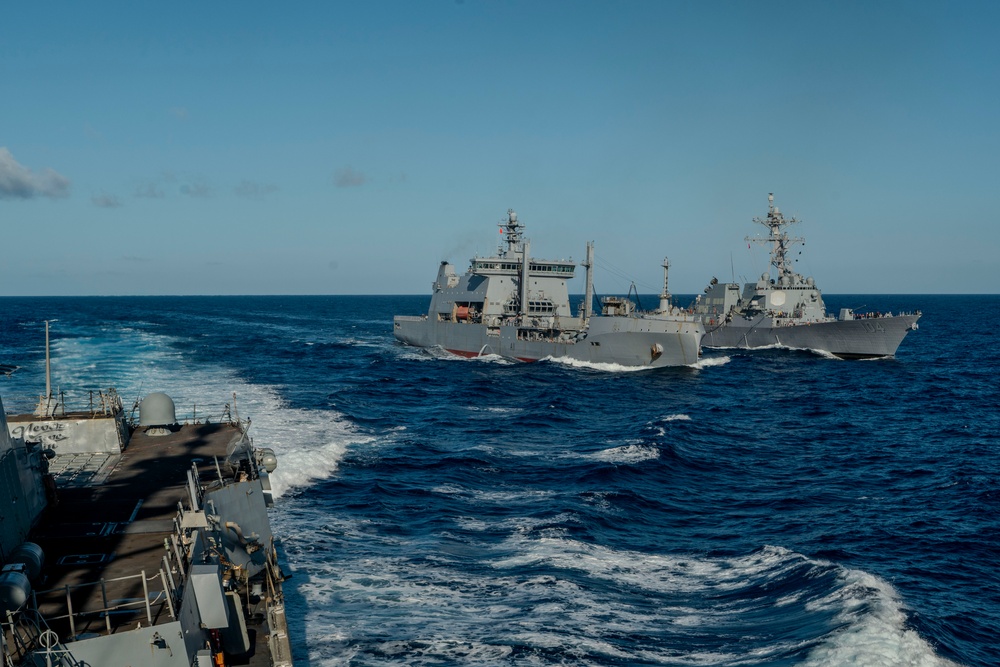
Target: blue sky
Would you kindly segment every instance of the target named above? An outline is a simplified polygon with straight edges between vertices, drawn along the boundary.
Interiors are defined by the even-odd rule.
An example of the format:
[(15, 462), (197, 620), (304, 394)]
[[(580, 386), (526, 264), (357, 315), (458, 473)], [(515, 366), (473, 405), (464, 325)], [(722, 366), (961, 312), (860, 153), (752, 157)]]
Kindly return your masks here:
[(498, 222), (509, 207), (517, 210), (538, 257), (581, 259), (588, 239), (597, 244), (599, 292), (624, 292), (633, 279), (644, 293), (658, 291), (663, 256), (671, 258), (671, 291), (698, 293), (711, 278), (752, 277), (766, 269), (765, 251), (745, 242), (772, 191), (780, 209), (803, 220), (792, 232), (807, 239), (798, 267), (828, 293), (996, 293), (1000, 278), (1000, 4), (993, 2), (522, 2), (409, 0), (404, 2), (17, 3), (0, 20), (0, 215), (5, 261), (0, 264), (0, 295), (233, 294), (425, 294), (443, 258), (465, 268), (470, 257), (495, 251)]

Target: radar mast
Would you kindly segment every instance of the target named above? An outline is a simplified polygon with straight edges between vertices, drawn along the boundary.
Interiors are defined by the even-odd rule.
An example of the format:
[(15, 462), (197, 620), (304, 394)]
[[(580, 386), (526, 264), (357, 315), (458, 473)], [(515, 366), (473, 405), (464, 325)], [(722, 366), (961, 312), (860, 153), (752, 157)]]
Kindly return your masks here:
[(770, 258), (771, 264), (777, 271), (778, 280), (783, 277), (791, 277), (795, 275), (788, 262), (787, 253), (795, 243), (804, 243), (804, 239), (800, 237), (790, 237), (784, 229), (786, 226), (800, 222), (796, 217), (785, 218), (774, 204), (773, 192), (768, 194), (769, 207), (768, 213), (766, 218), (753, 217), (753, 222), (763, 225), (769, 231), (768, 236), (764, 238), (747, 236), (745, 240), (763, 245), (771, 243)]
[[(505, 234), (505, 238), (501, 243), (498, 252), (501, 257), (507, 257), (508, 254), (515, 255), (522, 251), (522, 237), (524, 225), (518, 221), (517, 214), (513, 209), (508, 209), (506, 220), (501, 220), (500, 224), (501, 228), (501, 233)], [(503, 247), (503, 242), (506, 242), (507, 246), (506, 251)]]
[(669, 259), (665, 257), (662, 264), (664, 273), (663, 278), (663, 289), (660, 295), (660, 303), (659, 310), (662, 312), (669, 312), (671, 295), (668, 286), (668, 273), (670, 265)]

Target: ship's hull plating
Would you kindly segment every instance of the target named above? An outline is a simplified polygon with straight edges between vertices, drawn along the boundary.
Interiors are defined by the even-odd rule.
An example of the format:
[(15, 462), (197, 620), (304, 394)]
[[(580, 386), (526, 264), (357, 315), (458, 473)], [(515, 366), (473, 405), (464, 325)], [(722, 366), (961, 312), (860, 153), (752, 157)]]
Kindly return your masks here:
[(703, 346), (711, 348), (757, 348), (777, 345), (792, 348), (825, 351), (842, 358), (872, 358), (894, 356), (898, 347), (908, 332), (913, 329), (919, 314), (886, 317), (775, 325), (774, 318), (737, 318), (721, 326), (706, 323), (706, 333), (702, 342)]
[(471, 357), (491, 354), (522, 361), (535, 361), (546, 358), (565, 358), (591, 363), (604, 363), (631, 366), (659, 367), (689, 365), (698, 361), (703, 330), (701, 323), (688, 319), (648, 319), (641, 317), (592, 317), (586, 336), (581, 339), (527, 339), (524, 332), (513, 326), (503, 326), (490, 330), (482, 324), (454, 322), (436, 322), (430, 318), (398, 316), (394, 321), (394, 334), (397, 339), (406, 344), (426, 348), (438, 346), (456, 355)]

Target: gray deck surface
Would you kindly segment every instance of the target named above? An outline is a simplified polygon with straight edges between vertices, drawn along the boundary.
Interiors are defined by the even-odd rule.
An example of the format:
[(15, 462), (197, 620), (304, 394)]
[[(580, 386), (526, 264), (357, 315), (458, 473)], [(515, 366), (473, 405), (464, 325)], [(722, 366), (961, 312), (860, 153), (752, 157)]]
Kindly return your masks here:
[[(38, 606), (43, 615), (66, 615), (66, 586), (70, 587), (74, 611), (99, 610), (129, 601), (140, 603), (132, 608), (92, 614), (76, 619), (75, 634), (105, 633), (109, 621), (112, 631), (135, 628), (137, 621), (149, 626), (142, 599), (146, 595), (139, 577), (116, 582), (110, 580), (145, 572), (151, 601), (163, 588), (159, 574), (166, 551), (164, 541), (172, 532), (179, 501), (188, 509), (187, 471), (197, 461), (202, 485), (218, 479), (214, 458), (224, 461), (228, 444), (241, 436), (237, 427), (226, 424), (188, 424), (165, 436), (149, 436), (138, 430), (121, 456), (108, 457), (95, 468), (94, 461), (83, 461), (83, 468), (59, 467), (58, 456), (51, 469), (57, 480), (58, 502), (48, 508), (29, 539), (42, 547), (46, 556), (45, 569), (37, 590), (62, 592), (38, 596)], [(247, 621), (256, 638), (257, 649), (249, 664), (268, 664), (265, 638), (255, 609)], [(171, 620), (161, 593), (157, 604), (153, 606), (154, 624)], [(63, 640), (72, 634), (67, 621), (49, 623)], [(79, 485), (89, 479), (93, 485)], [(101, 578), (106, 582), (102, 593)], [(59, 486), (60, 479), (69, 484)]]

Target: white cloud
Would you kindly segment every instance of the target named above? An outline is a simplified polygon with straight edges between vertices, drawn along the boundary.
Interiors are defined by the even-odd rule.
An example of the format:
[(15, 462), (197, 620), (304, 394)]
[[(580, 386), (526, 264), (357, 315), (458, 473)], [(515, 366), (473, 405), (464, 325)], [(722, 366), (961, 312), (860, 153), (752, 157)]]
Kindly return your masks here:
[(91, 198), (92, 203), (96, 206), (104, 208), (116, 208), (121, 206), (121, 203), (117, 196), (103, 192), (102, 194), (93, 196)]
[(339, 169), (334, 173), (333, 181), (336, 186), (341, 188), (362, 186), (366, 182), (367, 178), (362, 172), (355, 171), (352, 167), (348, 166)]
[(156, 182), (148, 182), (148, 183), (137, 185), (134, 196), (142, 198), (163, 198), (165, 193)]
[(182, 185), (179, 191), (183, 194), (195, 198), (208, 198), (214, 196), (214, 190), (206, 183), (201, 181), (197, 181), (192, 183)]
[(243, 180), (234, 190), (235, 194), (241, 197), (253, 199), (259, 199), (265, 195), (270, 194), (279, 190), (278, 186), (271, 184), (266, 184)]
[(36, 173), (18, 163), (6, 147), (0, 147), (0, 198), (11, 198), (30, 199), (36, 197), (45, 197), (54, 198), (67, 197), (69, 194), (70, 180), (48, 167)]

